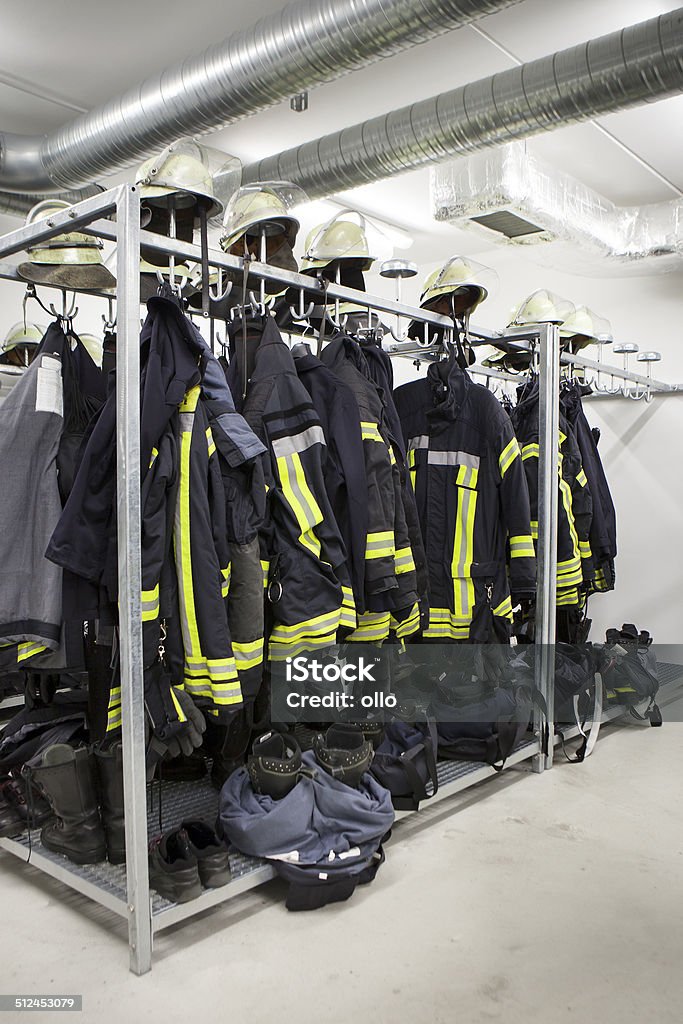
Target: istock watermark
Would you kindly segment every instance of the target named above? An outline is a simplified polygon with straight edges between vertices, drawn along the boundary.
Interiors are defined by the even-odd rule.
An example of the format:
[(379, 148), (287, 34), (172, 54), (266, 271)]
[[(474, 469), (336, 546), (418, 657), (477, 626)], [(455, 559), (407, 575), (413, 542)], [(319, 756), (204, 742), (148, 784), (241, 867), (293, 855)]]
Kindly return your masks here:
[(355, 662), (345, 663), (331, 662), (325, 663), (303, 655), (298, 657), (286, 658), (285, 678), (288, 683), (324, 682), (329, 683), (361, 683), (366, 682), (373, 683), (377, 682), (374, 673), (377, 666), (378, 658), (368, 664), (362, 656)]

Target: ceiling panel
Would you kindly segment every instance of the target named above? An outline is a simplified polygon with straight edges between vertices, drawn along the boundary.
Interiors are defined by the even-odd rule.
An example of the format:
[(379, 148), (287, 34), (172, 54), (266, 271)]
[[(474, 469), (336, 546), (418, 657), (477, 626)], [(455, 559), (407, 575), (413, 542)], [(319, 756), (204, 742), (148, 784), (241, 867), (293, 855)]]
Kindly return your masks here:
[(675, 0), (612, 0), (550, 0), (525, 0), (520, 7), (515, 6), (480, 21), (481, 28), (492, 35), (518, 58), (525, 61), (536, 59), (594, 38), (649, 19), (678, 8), (681, 4)]
[(683, 95), (660, 101), (660, 102), (621, 112), (601, 118), (600, 122), (633, 151), (644, 158), (679, 189), (683, 190), (683, 117)]

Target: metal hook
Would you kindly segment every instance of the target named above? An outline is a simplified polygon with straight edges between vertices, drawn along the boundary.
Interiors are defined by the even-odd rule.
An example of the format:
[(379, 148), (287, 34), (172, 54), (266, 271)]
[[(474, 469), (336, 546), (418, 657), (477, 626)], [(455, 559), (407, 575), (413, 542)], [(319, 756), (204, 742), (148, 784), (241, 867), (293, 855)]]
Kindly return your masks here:
[(102, 320), (104, 325), (105, 331), (113, 331), (116, 326), (117, 319), (113, 309), (113, 297), (107, 297), (108, 315), (102, 314)]
[(263, 299), (257, 298), (252, 290), (248, 290), (249, 301), (254, 310), (260, 312), (261, 315), (265, 316), (270, 310), (275, 302), (276, 296), (272, 296), (267, 298), (263, 297)]
[(229, 296), (232, 290), (234, 282), (229, 280), (225, 289), (222, 289), (223, 273), (221, 268), (218, 268), (217, 273), (217, 286), (215, 291), (213, 291), (211, 285), (209, 283), (209, 298), (216, 303), (221, 302)]
[(295, 322), (299, 322), (308, 320), (316, 306), (314, 301), (309, 302), (307, 307), (304, 311), (305, 292), (303, 288), (299, 289), (298, 304), (298, 308), (290, 304), (289, 307), (291, 317)]

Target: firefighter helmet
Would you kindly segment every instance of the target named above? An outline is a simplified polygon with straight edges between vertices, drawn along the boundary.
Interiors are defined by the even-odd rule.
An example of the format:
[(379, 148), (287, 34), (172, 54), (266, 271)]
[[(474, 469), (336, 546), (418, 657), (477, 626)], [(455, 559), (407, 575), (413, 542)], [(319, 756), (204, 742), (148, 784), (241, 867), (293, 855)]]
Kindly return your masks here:
[(473, 312), (479, 304), (485, 300), (495, 280), (495, 272), (467, 257), (454, 256), (441, 267), (431, 273), (424, 282), (420, 303), (423, 308), (428, 307), (439, 297), (459, 294), (465, 299), (466, 308), (464, 312)]
[(203, 147), (189, 139), (182, 139), (166, 147), (161, 153), (146, 160), (138, 170), (136, 180), (142, 200), (154, 205), (167, 205), (168, 196), (174, 195), (179, 208), (203, 203), (207, 206), (207, 217), (214, 217), (222, 211), (223, 205), (216, 196), (211, 171)]
[(305, 251), (302, 260), (302, 270), (319, 269), (339, 259), (352, 259), (361, 261), (360, 270), (368, 271), (376, 258), (371, 255), (367, 238), (365, 217), (359, 212), (351, 210), (341, 210), (326, 222), (312, 229), (306, 240)]
[[(16, 272), (25, 280), (39, 284), (52, 284), (60, 287), (88, 290), (115, 287), (115, 278), (103, 264), (101, 252), (103, 245), (100, 239), (78, 232), (71, 232), (55, 236), (33, 245), (27, 249), (28, 261), (20, 264)], [(36, 204), (27, 215), (26, 226), (41, 220), (70, 208), (70, 203), (51, 197)]]

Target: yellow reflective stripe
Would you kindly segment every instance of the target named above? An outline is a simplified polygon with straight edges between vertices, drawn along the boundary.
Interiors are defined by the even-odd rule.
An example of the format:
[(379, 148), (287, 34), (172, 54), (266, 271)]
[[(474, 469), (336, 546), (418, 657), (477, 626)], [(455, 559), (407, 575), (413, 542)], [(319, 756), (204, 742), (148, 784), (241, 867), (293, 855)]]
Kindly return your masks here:
[(531, 531), (531, 535), (533, 540), (538, 540), (538, 521), (532, 520), (530, 522)]
[(582, 558), (590, 558), (592, 553), (589, 541), (585, 540), (586, 541), (579, 540), (579, 547), (580, 553)]
[(141, 591), (142, 621), (153, 621), (159, 617), (159, 584), (157, 583), (151, 590)]
[(523, 446), (521, 450), (522, 456), (523, 461), (533, 457), (539, 457), (540, 451), (538, 443), (530, 443)]
[(159, 453), (157, 447), (152, 447), (149, 468), (151, 468)]
[(370, 440), (381, 443), (385, 443), (384, 442), (377, 423), (361, 421), (360, 423), (361, 431), (361, 436), (363, 440)]
[(472, 488), (476, 488), (478, 483), (478, 468), (462, 465), (458, 467), (456, 478), (456, 485)]
[(111, 732), (120, 728), (122, 723), (121, 686), (111, 687), (109, 698), (107, 713), (107, 720), (106, 731)]
[(263, 582), (264, 588), (267, 588), (269, 579), (269, 571), (270, 565), (269, 561), (262, 559), (260, 562), (263, 575)]
[(588, 482), (585, 472), (582, 468), (577, 475), (576, 479), (580, 486), (583, 487), (587, 486)]
[(471, 618), (474, 601), (474, 585), (470, 575), (473, 558), (474, 524), (477, 499), (477, 491), (463, 487), (459, 487), (451, 571), (454, 589), (454, 610), (458, 618)]
[[(562, 500), (567, 518), (570, 536), (575, 557), (574, 561), (580, 567), (579, 545), (579, 541), (574, 518), (572, 504), (571, 488), (567, 481), (560, 475), (559, 483)], [(558, 570), (567, 564), (568, 563), (558, 563)], [(575, 582), (582, 582), (580, 579)]]
[(393, 449), (390, 445), (388, 448), (390, 458), (390, 462), (392, 466), (396, 464), (396, 459), (394, 454)]
[(231, 565), (230, 562), (226, 568), (222, 568), (221, 572), (223, 579), (221, 586), (221, 593), (223, 598), (228, 596), (231, 577)]
[[(20, 663), (48, 650), (46, 646), (34, 641), (29, 642), (22, 642), (17, 645), (17, 663)], [(5, 645), (9, 647), (14, 645)]]
[(207, 427), (206, 432), (207, 441), (208, 447), (208, 453), (209, 457), (215, 452), (216, 448), (211, 429), (211, 427)]
[(467, 639), (469, 635), (470, 620), (466, 621), (459, 620), (449, 609), (437, 608), (431, 608), (429, 616), (429, 623), (424, 632), (425, 637), (437, 639)]
[(264, 638), (260, 638), (249, 642), (238, 642), (233, 640), (232, 644), (236, 666), (238, 671), (244, 671), (262, 664), (264, 655)]
[(324, 632), (329, 632), (338, 628), (340, 609), (322, 614), (300, 622), (294, 625), (275, 624), (271, 632), (271, 639), (275, 638), (284, 641), (288, 639), (295, 640), (307, 633), (315, 635)]
[[(186, 659), (194, 659), (201, 657), (201, 646), (195, 610), (194, 586), (192, 571), (190, 533), (190, 460), (193, 417), (189, 417), (185, 422), (181, 421), (180, 477), (176, 514), (174, 537), (179, 594), (181, 627)], [(181, 412), (194, 411), (199, 395), (199, 386), (189, 390), (180, 408)]]
[(398, 575), (416, 570), (416, 568), (411, 547), (407, 547), (396, 549), (394, 558), (395, 574)]
[(556, 598), (556, 605), (559, 606), (573, 605), (578, 604), (579, 597), (578, 596), (578, 592), (576, 588), (571, 588), (567, 590), (558, 590)]
[(499, 457), (499, 465), (501, 476), (503, 477), (515, 459), (521, 455), (520, 448), (517, 440), (514, 436), (500, 454)]
[(287, 658), (294, 657), (301, 653), (322, 650), (332, 645), (336, 642), (336, 632), (317, 637), (309, 637), (297, 641), (282, 643), (284, 642), (271, 641), (269, 648), (269, 661), (283, 661)]
[(363, 612), (358, 617), (358, 627), (346, 638), (349, 642), (362, 641), (379, 641), (387, 638), (390, 630), (390, 612)]
[(416, 473), (415, 450), (416, 449), (412, 448), (408, 450), (408, 464), (410, 477), (413, 490), (415, 490), (416, 482)]
[(185, 714), (178, 700), (176, 695), (175, 688), (171, 686), (170, 691), (171, 698), (175, 707), (179, 722), (183, 723), (187, 721)]
[(518, 557), (535, 557), (535, 552), (532, 535), (517, 535), (509, 537), (510, 551), (511, 558)]
[(394, 557), (395, 553), (395, 539), (393, 530), (367, 533), (365, 559), (367, 560), (383, 557)]
[(340, 626), (351, 628), (355, 628), (357, 624), (357, 618), (355, 601), (352, 589), (342, 585), (342, 604), (340, 620)]
[(512, 620), (513, 616), (512, 603), (511, 599), (508, 595), (497, 607), (492, 609), (492, 611), (495, 616), (502, 617)]
[(415, 632), (419, 629), (420, 623), (420, 618), (419, 605), (415, 603), (408, 617), (401, 621), (396, 620), (392, 615), (390, 619), (390, 626), (397, 638), (402, 638)]
[(278, 457), (277, 464), (283, 495), (290, 506), (300, 529), (299, 542), (319, 560), (321, 556), (321, 547), (320, 542), (314, 532), (314, 527), (323, 521), (323, 515), (307, 483), (299, 454), (295, 452), (290, 455)]

